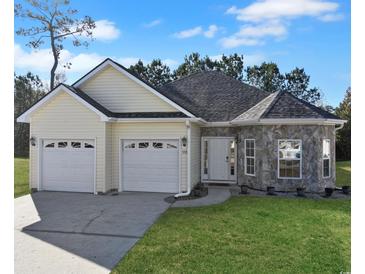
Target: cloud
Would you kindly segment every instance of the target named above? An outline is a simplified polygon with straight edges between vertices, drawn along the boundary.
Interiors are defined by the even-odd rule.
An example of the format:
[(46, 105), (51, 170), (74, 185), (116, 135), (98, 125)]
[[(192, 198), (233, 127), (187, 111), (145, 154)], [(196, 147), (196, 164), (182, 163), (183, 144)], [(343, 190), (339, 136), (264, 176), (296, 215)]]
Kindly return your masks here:
[[(67, 74), (67, 76), (71, 74), (77, 74), (79, 75), (87, 72), (108, 57), (110, 57), (128, 68), (130, 66), (138, 62), (142, 58), (134, 57), (123, 57), (107, 56), (96, 53), (86, 53), (74, 54), (66, 50), (62, 50), (57, 72), (63, 72)], [(53, 64), (53, 58), (50, 48), (45, 49), (25, 51), (19, 44), (15, 44), (14, 51), (14, 64), (16, 69), (22, 69), (31, 71), (37, 74), (42, 74), (46, 79)], [(167, 58), (161, 61), (170, 67), (174, 67), (179, 63), (175, 60)], [(72, 64), (70, 69), (66, 69), (62, 66), (66, 63), (70, 63)], [(151, 61), (141, 60), (146, 64), (150, 63)]]
[(162, 20), (161, 19), (157, 19), (155, 20), (154, 20), (150, 22), (144, 24), (142, 25), (146, 28), (151, 28), (161, 24), (162, 22)]
[(105, 41), (110, 41), (119, 38), (121, 31), (116, 27), (115, 23), (105, 19), (103, 20), (99, 20), (95, 22), (96, 26), (96, 27), (93, 31), (93, 36), (96, 40)]
[(221, 45), (225, 48), (233, 48), (241, 46), (250, 46), (263, 45), (265, 42), (263, 38), (268, 37), (273, 37), (277, 39), (281, 39), (285, 37), (287, 33), (287, 29), (285, 25), (277, 21), (271, 21), (269, 22), (255, 25), (251, 24), (241, 26), (240, 30), (232, 35), (224, 38), (220, 40)]
[(179, 39), (183, 39), (192, 37), (200, 35), (202, 35), (207, 38), (213, 38), (219, 30), (220, 29), (217, 25), (213, 24), (212, 24), (205, 30), (204, 31), (203, 27), (199, 26), (189, 29), (183, 30), (179, 32), (174, 33), (173, 36)]
[[(121, 64), (127, 68), (128, 68), (132, 65), (134, 65), (142, 58), (132, 57), (123, 57), (125, 58), (121, 57), (123, 58), (117, 58), (116, 61)], [(144, 59), (143, 61), (142, 59), (143, 63), (145, 63)]]
[(322, 16), (319, 17), (319, 21), (320, 20), (324, 22), (330, 22), (339, 21), (343, 19), (344, 17), (344, 15), (339, 13), (334, 13), (336, 14), (326, 14)]
[[(260, 64), (264, 61), (265, 61), (266, 57), (262, 54), (249, 54), (243, 56), (244, 64), (246, 66), (251, 66), (255, 65)], [(222, 56), (222, 54), (219, 55), (209, 56), (210, 59), (214, 61), (216, 61), (221, 60)]]
[(208, 38), (213, 38), (217, 32), (218, 31), (218, 27), (217, 26), (213, 24), (214, 25), (210, 25), (207, 31), (204, 32), (204, 36)]
[(340, 4), (334, 2), (323, 0), (258, 0), (243, 8), (238, 8), (234, 5), (226, 11), (226, 14), (231, 14), (235, 15), (237, 20), (247, 22), (248, 24), (241, 26), (239, 31), (220, 40), (221, 44), (224, 48), (232, 48), (242, 46), (252, 46), (265, 44), (267, 38), (271, 37), (279, 40), (287, 37), (289, 22), (295, 18), (307, 16), (316, 18), (322, 21), (327, 22), (334, 21), (342, 19), (342, 14), (337, 13)]
[[(33, 70), (33, 69), (37, 71), (44, 72), (50, 71), (50, 69), (53, 63), (53, 58), (50, 47), (49, 49), (32, 50), (29, 52), (24, 51), (19, 44), (14, 44), (14, 64), (16, 68), (19, 68)], [(62, 50), (60, 58), (60, 63), (64, 63), (72, 57), (71, 53), (67, 50)]]
[(313, 0), (260, 0), (251, 4), (244, 8), (239, 9), (235, 6), (233, 6), (226, 11), (227, 14), (231, 14), (236, 15), (237, 20), (243, 21), (254, 22), (261, 22), (266, 20), (281, 19), (290, 19), (303, 16), (320, 17), (321, 15), (336, 12), (339, 7), (339, 4), (331, 1)]
[(261, 40), (253, 38), (241, 38), (233, 35), (233, 36), (228, 37), (224, 38), (221, 39), (220, 42), (224, 49), (225, 48), (235, 48), (241, 46), (251, 46), (262, 45), (263, 43)]
[(284, 36), (287, 34), (287, 30), (284, 24), (283, 24), (279, 22), (269, 22), (271, 23), (267, 23), (256, 25), (245, 25), (240, 28), (240, 31), (235, 34), (236, 36), (243, 37), (263, 37), (267, 36), (280, 37)]
[(202, 34), (203, 30), (201, 26), (198, 26), (193, 28), (181, 31), (174, 34), (175, 37), (179, 39), (183, 39), (188, 38)]

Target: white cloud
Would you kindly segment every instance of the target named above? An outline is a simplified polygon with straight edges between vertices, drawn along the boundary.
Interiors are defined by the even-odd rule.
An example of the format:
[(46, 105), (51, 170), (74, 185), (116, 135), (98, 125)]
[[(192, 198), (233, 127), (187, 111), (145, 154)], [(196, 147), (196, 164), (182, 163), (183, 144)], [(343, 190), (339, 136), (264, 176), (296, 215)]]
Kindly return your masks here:
[(244, 21), (254, 22), (258, 22), (267, 20), (280, 19), (289, 19), (304, 16), (318, 17), (324, 14), (332, 13), (337, 11), (339, 4), (331, 1), (315, 0), (260, 0), (251, 4), (244, 8), (240, 9), (234, 6), (230, 8), (225, 12), (228, 14), (232, 14), (236, 15), (237, 20)]
[(288, 33), (288, 25), (292, 19), (305, 16), (314, 17), (325, 22), (340, 20), (342, 19), (342, 14), (337, 13), (340, 4), (331, 1), (321, 0), (258, 0), (253, 3), (243, 8), (238, 8), (234, 5), (226, 11), (226, 14), (231, 14), (235, 15), (238, 21), (250, 22), (248, 24), (241, 26), (240, 30), (232, 35), (221, 39), (221, 45), (226, 48), (232, 48), (242, 46), (252, 46), (265, 44), (267, 37), (272, 37), (278, 40), (285, 38)]
[(99, 20), (95, 22), (96, 26), (96, 27), (93, 31), (93, 36), (96, 40), (105, 41), (109, 41), (117, 39), (120, 36), (121, 32), (116, 26), (115, 23), (105, 19), (103, 20)]
[(200, 26), (199, 26), (189, 29), (174, 33), (173, 36), (177, 38), (182, 39), (189, 38), (195, 36), (202, 35), (207, 38), (213, 38), (219, 30), (220, 29), (217, 25), (213, 24), (212, 24), (205, 30)]
[(249, 46), (262, 45), (263, 43), (260, 39), (252, 38), (244, 38), (233, 35), (233, 36), (223, 38), (220, 40), (221, 44), (224, 48), (235, 48), (241, 46)]
[[(46, 49), (34, 50), (29, 51), (31, 52), (27, 52), (18, 44), (14, 44), (14, 63), (15, 67), (24, 69), (37, 70), (35, 71), (45, 72), (49, 71), (53, 63), (53, 57), (50, 48)], [(62, 50), (60, 58), (60, 63), (64, 63), (70, 59), (72, 55), (68, 50)]]
[[(246, 66), (250, 66), (260, 64), (264, 61), (265, 61), (266, 57), (262, 54), (258, 53), (257, 54), (253, 54), (243, 55), (244, 60), (243, 58), (244, 64)], [(211, 60), (216, 61), (221, 60), (222, 56), (222, 54), (218, 55), (209, 56), (209, 57)]]
[(161, 19), (157, 19), (155, 20), (154, 20), (150, 22), (144, 24), (142, 25), (146, 28), (151, 28), (161, 24), (162, 22), (162, 20)]
[(193, 28), (181, 31), (174, 34), (175, 37), (181, 39), (189, 38), (195, 36), (202, 34), (203, 30), (201, 26), (198, 26)]
[(320, 17), (319, 16), (319, 20), (323, 21), (324, 22), (330, 22), (339, 21), (343, 19), (344, 17), (344, 15), (339, 13), (334, 13), (336, 14), (326, 14)]
[[(65, 72), (68, 79), (76, 79), (100, 63), (108, 57), (110, 57), (124, 66), (128, 68), (138, 62), (141, 58), (133, 57), (123, 57), (107, 56), (96, 53), (87, 53), (73, 54), (67, 50), (62, 50), (57, 72)], [(22, 69), (30, 71), (36, 74), (42, 75), (42, 77), (46, 79), (53, 64), (53, 59), (50, 47), (46, 49), (41, 49), (37, 51), (33, 50), (27, 51), (22, 48), (19, 44), (15, 44), (14, 51), (14, 64), (16, 69)], [(179, 63), (175, 60), (168, 58), (161, 61), (172, 68), (174, 68)], [(70, 63), (72, 64), (70, 69), (66, 69), (62, 66), (66, 63)], [(150, 61), (142, 60), (146, 64), (150, 63)]]
[(268, 22), (270, 23), (266, 23), (257, 25), (245, 25), (241, 27), (239, 32), (235, 34), (236, 36), (243, 37), (263, 37), (267, 36), (280, 37), (284, 36), (287, 34), (287, 30), (284, 24), (282, 24), (278, 22)]
[(217, 32), (218, 31), (218, 27), (217, 26), (213, 24), (214, 25), (210, 25), (207, 31), (204, 32), (204, 36), (208, 38), (213, 38)]
[[(123, 57), (125, 58), (121, 57), (123, 58), (117, 58), (116, 61), (121, 64), (127, 68), (128, 68), (132, 65), (134, 65), (142, 58), (132, 57)], [(145, 63), (144, 59), (143, 61), (142, 59), (143, 63)]]

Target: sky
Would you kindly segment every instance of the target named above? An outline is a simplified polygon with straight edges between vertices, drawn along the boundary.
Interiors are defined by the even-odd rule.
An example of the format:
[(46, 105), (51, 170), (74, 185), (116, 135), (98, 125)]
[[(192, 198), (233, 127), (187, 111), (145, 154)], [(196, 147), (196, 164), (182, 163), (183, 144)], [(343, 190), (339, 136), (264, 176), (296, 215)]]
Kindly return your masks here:
[[(215, 58), (219, 58), (223, 54), (227, 55), (237, 53), (244, 56), (245, 66), (259, 65), (263, 62), (276, 62), (282, 73), (289, 72), (296, 67), (304, 68), (311, 77), (311, 86), (319, 88), (324, 96), (324, 103), (336, 106), (342, 101), (346, 89), (351, 85), (350, 68), (350, 33), (351, 23), (350, 0), (295, 0), (215, 1), (193, 1), (189, 0), (179, 1), (108, 1), (107, 6), (105, 1), (87, 0), (89, 1), (71, 0), (71, 7), (77, 9), (80, 17), (86, 15), (90, 16), (97, 22), (93, 40), (88, 47), (74, 47), (67, 41), (61, 56), (61, 63), (72, 62), (71, 70), (65, 70), (67, 83), (71, 84), (103, 60), (108, 57), (128, 67), (140, 59), (147, 63), (154, 59), (159, 58), (174, 70), (183, 60), (185, 55), (195, 52)], [(20, 75), (30, 71), (40, 76), (42, 80), (48, 81), (52, 60), (49, 44), (45, 43), (37, 52), (26, 46), (27, 38), (15, 35), (15, 72)], [(30, 27), (32, 22), (15, 17), (15, 31), (20, 27)], [(25, 5), (23, 1), (14, 1)]]

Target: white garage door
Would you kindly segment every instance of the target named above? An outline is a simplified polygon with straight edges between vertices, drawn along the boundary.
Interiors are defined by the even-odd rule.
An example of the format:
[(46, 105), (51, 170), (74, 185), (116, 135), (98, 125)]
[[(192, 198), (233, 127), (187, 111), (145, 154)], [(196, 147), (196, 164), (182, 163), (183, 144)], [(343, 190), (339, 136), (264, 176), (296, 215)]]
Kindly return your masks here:
[(179, 144), (178, 140), (124, 140), (122, 144), (123, 148), (122, 153), (122, 174), (123, 190), (127, 191), (164, 192), (169, 193), (177, 193), (179, 190)]
[(43, 140), (42, 168), (41, 166), (42, 174), (42, 190), (62, 191), (83, 192), (94, 192), (95, 148), (94, 140), (58, 140)]

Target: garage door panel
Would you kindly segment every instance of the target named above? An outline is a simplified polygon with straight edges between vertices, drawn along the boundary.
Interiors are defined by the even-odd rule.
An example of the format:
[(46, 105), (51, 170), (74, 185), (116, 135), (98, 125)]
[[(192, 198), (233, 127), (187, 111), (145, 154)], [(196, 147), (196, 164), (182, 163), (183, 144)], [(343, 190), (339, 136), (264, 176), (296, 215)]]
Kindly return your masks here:
[(124, 140), (123, 154), (122, 157), (122, 172), (123, 190), (128, 191), (136, 191), (159, 192), (175, 193), (178, 192), (179, 178), (179, 159), (178, 140)]
[[(52, 147), (44, 147), (42, 155), (42, 190), (63, 191), (86, 192), (94, 192), (95, 162), (95, 153), (92, 140), (86, 140), (82, 141), (78, 140), (54, 140), (53, 142), (49, 141), (45, 141), (45, 146), (50, 143), (55, 143), (56, 145)], [(57, 147), (58, 142), (63, 142), (67, 143), (67, 148), (61, 148)], [(76, 142), (83, 145), (81, 146), (73, 147), (72, 145)], [(92, 147), (86, 148), (84, 146), (92, 144)]]

